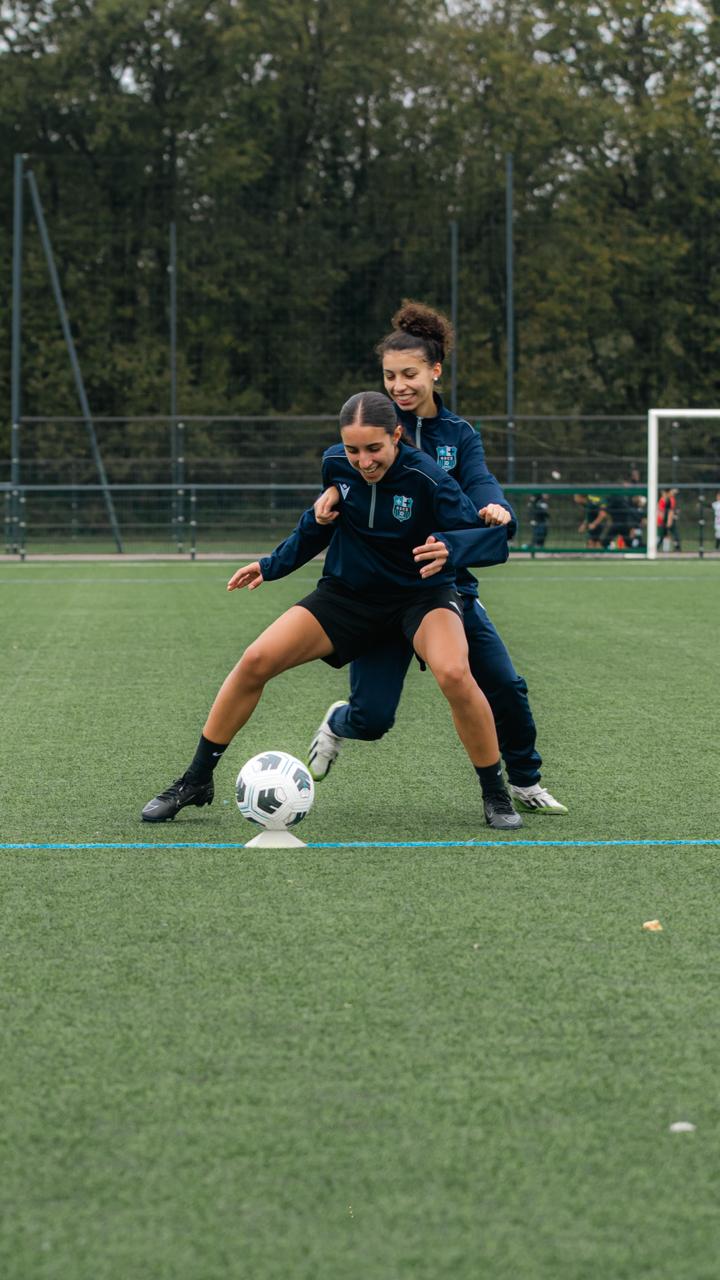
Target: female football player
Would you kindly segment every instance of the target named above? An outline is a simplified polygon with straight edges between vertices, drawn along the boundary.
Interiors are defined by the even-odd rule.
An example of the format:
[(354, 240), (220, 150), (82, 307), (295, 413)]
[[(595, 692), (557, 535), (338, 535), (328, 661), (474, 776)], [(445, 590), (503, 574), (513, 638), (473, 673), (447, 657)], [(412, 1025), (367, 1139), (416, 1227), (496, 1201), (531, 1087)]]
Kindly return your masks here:
[(401, 634), (432, 672), (450, 705), (457, 732), (481, 782), (486, 823), (495, 828), (514, 829), (522, 824), (505, 787), (492, 711), (470, 671), (461, 600), (455, 588), (455, 575), (465, 564), (492, 565), (508, 559), (506, 527), (486, 525), (454, 479), (423, 453), (403, 442), (392, 401), (379, 392), (360, 392), (347, 401), (340, 413), (341, 444), (327, 450), (322, 461), (324, 487), (337, 486), (340, 508), (336, 524), (318, 525), (312, 508), (303, 514), (294, 532), (272, 554), (235, 571), (227, 589), (256, 588), (264, 581), (277, 579), (300, 567), (329, 543), (323, 574), (316, 588), (269, 626), (247, 649), (216, 695), (193, 759), (185, 773), (143, 808), (142, 819), (153, 823), (173, 819), (183, 807), (213, 802), (213, 769), (235, 735), (249, 719), (267, 682), (276, 674), (317, 658), (340, 667)]
[[(398, 421), (409, 440), (455, 478), (488, 524), (505, 525), (511, 518), (502, 490), (487, 469), (481, 437), (465, 420), (447, 410), (436, 390), (444, 359), (453, 346), (453, 329), (446, 317), (424, 305), (406, 300), (392, 319), (393, 330), (375, 347), (381, 362), (385, 388), (395, 403)], [(457, 576), (457, 587), (461, 596), (472, 673), (490, 703), (507, 772), (510, 792), (517, 808), (549, 814), (567, 813), (567, 809), (540, 783), (541, 758), (536, 749), (536, 730), (525, 680), (515, 671), (510, 655), (478, 597), (477, 581), (465, 568)], [(332, 703), (309, 748), (309, 768), (317, 781), (326, 776), (346, 738), (371, 740), (381, 737), (392, 726), (413, 649), (402, 640), (361, 656), (350, 667), (350, 701)], [(340, 497), (336, 487), (325, 492), (314, 506), (319, 523), (335, 520)], [(440, 546), (438, 556), (441, 562), (447, 551)]]

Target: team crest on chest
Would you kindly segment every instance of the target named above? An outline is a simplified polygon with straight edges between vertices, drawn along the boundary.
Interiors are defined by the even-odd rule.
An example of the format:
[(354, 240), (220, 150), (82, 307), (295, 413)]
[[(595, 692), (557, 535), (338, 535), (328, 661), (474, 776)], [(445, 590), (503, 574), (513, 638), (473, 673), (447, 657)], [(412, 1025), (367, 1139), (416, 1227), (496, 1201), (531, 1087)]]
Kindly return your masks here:
[(444, 445), (437, 447), (436, 451), (438, 464), (447, 471), (455, 469), (457, 460), (457, 446)]
[(413, 499), (402, 495), (394, 495), (393, 500), (393, 509), (392, 513), (395, 518), (400, 521), (405, 521), (409, 519), (412, 513)]

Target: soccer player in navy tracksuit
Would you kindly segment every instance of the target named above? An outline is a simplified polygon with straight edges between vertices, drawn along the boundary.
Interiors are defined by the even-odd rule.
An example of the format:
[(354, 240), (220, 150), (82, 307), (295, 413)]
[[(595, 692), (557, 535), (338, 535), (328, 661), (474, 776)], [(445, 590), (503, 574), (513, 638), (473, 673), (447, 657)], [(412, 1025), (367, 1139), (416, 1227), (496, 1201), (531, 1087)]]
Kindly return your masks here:
[[(385, 389), (395, 402), (398, 419), (405, 431), (405, 438), (430, 456), (453, 477), (488, 522), (504, 524), (510, 520), (510, 510), (500, 486), (488, 470), (480, 437), (470, 424), (448, 410), (434, 389), (453, 339), (452, 327), (443, 315), (423, 305), (406, 301), (393, 318), (393, 330), (375, 349), (381, 359)], [(472, 673), (491, 704), (513, 801), (521, 809), (555, 814), (568, 812), (540, 782), (541, 758), (536, 748), (536, 730), (525, 680), (517, 674), (507, 649), (478, 598), (477, 580), (465, 568), (457, 574), (457, 587), (462, 599)], [(350, 666), (350, 701), (333, 703), (312, 740), (308, 758), (311, 771), (318, 781), (326, 776), (346, 738), (376, 740), (391, 728), (413, 650), (400, 636), (394, 645), (363, 655)], [(338, 492), (336, 488), (323, 495), (315, 505), (316, 518), (323, 523), (337, 517)]]
[(450, 705), (457, 732), (481, 782), (485, 820), (494, 828), (513, 829), (523, 824), (505, 788), (491, 707), (470, 672), (461, 598), (455, 587), (455, 573), (467, 564), (487, 566), (507, 560), (507, 528), (486, 525), (455, 481), (425, 454), (404, 444), (391, 399), (379, 392), (361, 392), (344, 404), (340, 417), (342, 444), (326, 451), (323, 460), (323, 484), (337, 486), (342, 507), (336, 524), (319, 525), (312, 509), (303, 514), (293, 534), (270, 555), (235, 572), (227, 588), (254, 587), (292, 572), (327, 545), (324, 571), (316, 589), (283, 614), (250, 645), (217, 694), (191, 764), (184, 774), (143, 808), (142, 820), (153, 822), (172, 820), (185, 805), (201, 806), (213, 802), (213, 770), (231, 740), (250, 717), (269, 678), (317, 657), (339, 667), (401, 633), (431, 670)]

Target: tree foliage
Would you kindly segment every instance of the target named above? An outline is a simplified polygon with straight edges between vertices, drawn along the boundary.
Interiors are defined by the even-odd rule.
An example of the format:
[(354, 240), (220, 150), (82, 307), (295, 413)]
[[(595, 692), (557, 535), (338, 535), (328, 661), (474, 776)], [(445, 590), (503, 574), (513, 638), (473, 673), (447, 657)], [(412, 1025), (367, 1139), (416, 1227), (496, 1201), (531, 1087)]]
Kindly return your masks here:
[[(4, 10), (0, 33), (1, 263), (5, 281), (10, 281), (13, 154), (23, 152), (37, 179), (94, 413), (163, 413), (169, 409), (169, 225), (177, 224), (179, 259), (179, 404), (182, 412), (329, 412), (352, 389), (377, 379), (373, 348), (403, 294), (449, 307), (449, 222), (457, 219), (460, 234), (459, 401), (466, 412), (503, 412), (506, 369), (505, 155), (513, 153), (515, 170), (516, 405), (521, 412), (642, 413), (652, 403), (717, 404), (720, 289), (718, 5), (650, 0), (508, 0), (378, 6), (371, 0), (186, 0), (26, 0)], [(26, 197), (23, 332), (23, 410), (35, 414), (76, 412), (75, 395), (36, 227)], [(9, 359), (0, 371), (4, 424), (9, 420)], [(9, 351), (9, 312), (0, 319), (4, 350)]]

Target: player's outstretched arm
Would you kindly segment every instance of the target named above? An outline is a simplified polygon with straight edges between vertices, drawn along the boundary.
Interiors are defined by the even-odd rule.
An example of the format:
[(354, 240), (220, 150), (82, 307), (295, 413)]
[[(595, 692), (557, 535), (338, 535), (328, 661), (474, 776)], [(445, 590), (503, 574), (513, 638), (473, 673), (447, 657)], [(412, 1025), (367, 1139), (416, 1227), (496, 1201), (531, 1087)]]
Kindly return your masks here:
[(321, 526), (316, 522), (313, 507), (303, 513), (294, 531), (270, 555), (262, 557), (259, 563), (264, 582), (273, 581), (290, 574), (326, 549), (334, 534), (334, 524), (328, 524)]
[(445, 530), (436, 535), (448, 544), (452, 567), (457, 571), (462, 568), (484, 568), (504, 563), (508, 558), (508, 535), (513, 526), (511, 521), (510, 525), (494, 526), (481, 526), (476, 529)]
[(449, 550), (450, 563), (454, 570), (466, 567), (487, 567), (505, 562), (508, 557), (508, 537), (516, 528), (513, 518), (506, 524), (486, 524), (480, 516), (472, 501), (451, 477), (445, 477), (444, 482), (438, 485), (434, 491), (434, 506), (438, 524), (433, 535), (446, 544)]
[(458, 465), (454, 477), (463, 491), (473, 502), (476, 508), (487, 524), (506, 524), (514, 521), (512, 508), (496, 478), (488, 469), (480, 436), (468, 426), (467, 431), (460, 437), (458, 452)]
[(251, 591), (262, 584), (264, 580), (259, 562), (255, 561), (236, 570), (229, 580), (227, 586), (227, 590), (230, 591), (246, 587)]

